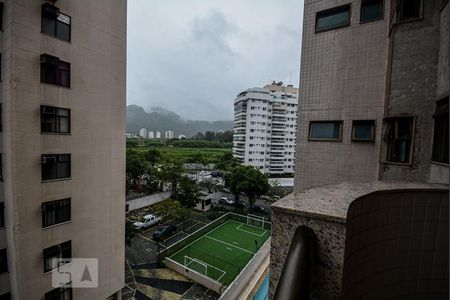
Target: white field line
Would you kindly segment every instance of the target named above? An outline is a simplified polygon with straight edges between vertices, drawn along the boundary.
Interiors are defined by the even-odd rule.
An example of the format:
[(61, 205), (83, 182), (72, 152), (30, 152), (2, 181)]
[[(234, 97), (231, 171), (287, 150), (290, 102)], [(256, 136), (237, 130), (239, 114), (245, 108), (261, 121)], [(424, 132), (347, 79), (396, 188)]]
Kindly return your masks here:
[[(267, 232), (265, 231), (261, 234), (258, 235), (258, 234), (251, 232), (241, 228), (242, 225), (243, 225), (245, 224), (242, 224), (240, 225), (237, 227), (236, 228), (236, 229), (247, 233), (250, 234), (260, 237), (261, 237)], [(251, 225), (246, 224), (245, 225), (250, 226)], [(256, 227), (257, 228), (261, 229), (262, 228)]]
[[(182, 251), (186, 248), (190, 246), (202, 238), (206, 236), (205, 235), (201, 235), (201, 236), (181, 249), (171, 255), (171, 256), (175, 256), (173, 255), (177, 254)], [(211, 231), (207, 233), (209, 234), (209, 233), (214, 231), (221, 227), (230, 221), (231, 220), (227, 220), (227, 221), (223, 223)], [(177, 242), (183, 241), (181, 240)], [(193, 234), (196, 232), (192, 233)], [(189, 235), (186, 237), (187, 238)]]
[(207, 235), (205, 235), (205, 237), (213, 240), (217, 242), (222, 243), (228, 246), (233, 247), (242, 251), (249, 253), (254, 254), (254, 252), (252, 252), (243, 248), (236, 246), (220, 240), (209, 236)]
[[(187, 258), (191, 259), (191, 264), (194, 261), (202, 265), (208, 266), (221, 272), (222, 272), (222, 274), (217, 281), (219, 281), (219, 279), (223, 277), (226, 273), (225, 271), (219, 268), (213, 266), (199, 259), (188, 257), (190, 256), (185, 256), (185, 260)], [(205, 275), (209, 277), (207, 274), (203, 274)], [(192, 270), (195, 271), (197, 270)], [(206, 269), (207, 271), (207, 268)]]

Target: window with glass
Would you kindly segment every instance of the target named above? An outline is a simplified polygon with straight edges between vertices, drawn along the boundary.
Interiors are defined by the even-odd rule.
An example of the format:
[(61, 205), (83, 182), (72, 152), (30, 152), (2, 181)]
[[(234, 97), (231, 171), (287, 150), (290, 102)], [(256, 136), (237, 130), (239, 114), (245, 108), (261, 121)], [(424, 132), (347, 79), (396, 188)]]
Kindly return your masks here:
[(345, 27), (350, 25), (350, 4), (341, 6), (316, 13), (316, 27), (314, 31), (319, 32)]
[(432, 161), (448, 164), (449, 162), (449, 96), (436, 103), (436, 108), (435, 112), (433, 116), (434, 120), (434, 131)]
[(41, 106), (41, 132), (46, 133), (70, 133), (70, 109), (61, 108), (50, 106)]
[(41, 82), (44, 83), (60, 86), (70, 88), (70, 63), (62, 61), (57, 57), (46, 54), (41, 54)]
[(65, 222), (70, 221), (71, 217), (71, 198), (66, 198), (68, 199), (64, 199), (43, 203), (42, 206), (42, 225), (44, 228), (50, 226)]
[(387, 145), (387, 162), (406, 163), (411, 163), (414, 122), (414, 117), (396, 117), (394, 118), (389, 118), (386, 120), (387, 124), (385, 138)]
[(45, 300), (72, 300), (72, 288), (70, 287), (61, 287), (53, 289), (45, 294)]
[(42, 180), (51, 180), (69, 178), (71, 175), (71, 154), (46, 154), (41, 156), (41, 170)]
[(65, 14), (61, 13), (57, 7), (48, 3), (42, 4), (41, 25), (41, 30), (42, 32), (53, 36), (59, 39), (70, 42), (71, 38), (71, 17)]
[(375, 135), (375, 121), (373, 120), (354, 120), (352, 126), (352, 141), (374, 141)]
[(397, 0), (397, 21), (407, 21), (411, 20), (420, 19), (422, 16), (422, 12), (423, 4), (422, 0)]
[(360, 22), (363, 23), (371, 22), (383, 19), (383, 1), (385, 0), (362, 0), (361, 5), (361, 9)]
[(43, 250), (44, 264), (44, 272), (48, 272), (60, 266), (70, 262), (71, 256), (71, 240), (63, 243), (53, 246), (47, 248)]
[(340, 141), (342, 133), (342, 121), (311, 121), (309, 128), (309, 140), (318, 141)]

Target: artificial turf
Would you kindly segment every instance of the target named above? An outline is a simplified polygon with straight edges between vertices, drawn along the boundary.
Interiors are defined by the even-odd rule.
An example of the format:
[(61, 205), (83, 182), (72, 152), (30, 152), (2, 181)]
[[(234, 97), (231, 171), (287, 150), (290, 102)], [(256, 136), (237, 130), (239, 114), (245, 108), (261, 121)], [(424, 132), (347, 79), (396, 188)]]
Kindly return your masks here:
[(270, 236), (270, 231), (233, 220), (228, 220), (182, 249), (171, 256), (170, 258), (183, 265), (197, 272), (207, 276), (226, 285), (232, 282), (257, 251)]

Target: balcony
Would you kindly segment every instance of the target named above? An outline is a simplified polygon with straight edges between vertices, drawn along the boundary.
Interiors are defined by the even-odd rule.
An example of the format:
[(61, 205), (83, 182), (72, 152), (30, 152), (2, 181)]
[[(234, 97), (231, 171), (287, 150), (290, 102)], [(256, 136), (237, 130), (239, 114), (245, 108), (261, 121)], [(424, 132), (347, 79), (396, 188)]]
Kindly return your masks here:
[[(418, 293), (423, 290), (422, 298), (437, 299), (448, 299), (448, 186), (417, 183), (376, 181), (369, 183), (344, 183), (314, 188), (298, 193), (291, 194), (272, 205), (272, 234), (270, 266), (270, 283), (269, 292), (272, 299), (275, 294), (282, 299), (292, 299), (307, 292), (310, 299), (350, 299), (421, 298)], [(297, 229), (306, 227), (311, 229), (315, 236), (316, 252), (312, 255), (304, 252), (310, 246), (300, 245), (301, 239), (293, 238)], [(286, 246), (286, 241), (293, 241), (290, 246)], [(308, 261), (312, 257), (312, 266)], [(294, 271), (292, 266), (299, 266)]]

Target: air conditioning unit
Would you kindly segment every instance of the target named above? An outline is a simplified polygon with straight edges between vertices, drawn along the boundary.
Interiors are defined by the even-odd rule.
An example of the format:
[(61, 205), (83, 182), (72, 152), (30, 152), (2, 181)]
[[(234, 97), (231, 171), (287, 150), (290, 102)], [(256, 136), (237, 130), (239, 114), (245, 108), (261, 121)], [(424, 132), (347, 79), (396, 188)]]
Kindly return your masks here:
[(57, 18), (59, 14), (59, 8), (55, 7), (57, 6), (51, 5), (50, 3), (46, 3), (42, 5), (42, 14), (47, 16), (51, 18)]
[(44, 114), (52, 114), (52, 115), (56, 114), (56, 107), (48, 106), (41, 106), (41, 113)]
[(59, 58), (51, 55), (46, 54), (42, 54), (40, 59), (41, 63), (49, 65), (56, 67), (59, 65)]
[(41, 164), (52, 164), (56, 163), (56, 157), (54, 156), (42, 156), (41, 159)]

